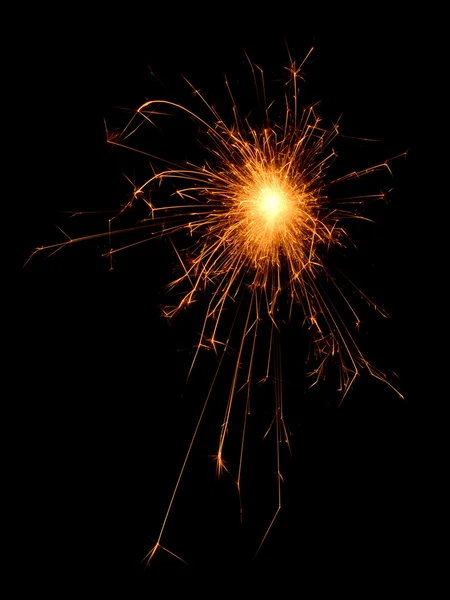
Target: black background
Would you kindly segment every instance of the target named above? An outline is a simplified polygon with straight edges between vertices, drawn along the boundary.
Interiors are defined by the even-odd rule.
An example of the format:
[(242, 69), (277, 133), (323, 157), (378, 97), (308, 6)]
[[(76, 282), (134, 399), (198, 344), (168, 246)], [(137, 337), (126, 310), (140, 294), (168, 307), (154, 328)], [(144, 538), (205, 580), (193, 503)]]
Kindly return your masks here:
[[(292, 436), (293, 457), (283, 456), (283, 509), (256, 560), (252, 557), (277, 506), (273, 445), (258, 434), (269, 420), (270, 390), (255, 389), (254, 433), (249, 434), (247, 472), (244, 481), (245, 521), (240, 525), (236, 493), (229, 477), (217, 482), (210, 456), (216, 451), (223, 405), (213, 398), (190, 459), (161, 543), (185, 559), (188, 565), (161, 551), (146, 570), (142, 561), (156, 537), (216, 364), (209, 354), (201, 358), (191, 383), (185, 381), (200, 324), (201, 306), (169, 323), (160, 316), (165, 284), (171, 280), (177, 262), (169, 243), (155, 241), (118, 254), (110, 273), (106, 238), (71, 246), (48, 258), (44, 252), (36, 254), (21, 272), (18, 325), (14, 365), (21, 365), (16, 386), (11, 444), (21, 528), (19, 555), (28, 555), (36, 577), (49, 583), (64, 571), (63, 585), (70, 587), (94, 575), (100, 589), (124, 587), (124, 598), (151, 591), (158, 576), (176, 577), (208, 573), (217, 578), (267, 574), (298, 579), (298, 586), (355, 585), (364, 590), (393, 577), (398, 585), (429, 577), (430, 510), (434, 502), (432, 476), (426, 461), (426, 442), (433, 436), (426, 415), (430, 391), (423, 321), (417, 317), (425, 294), (417, 290), (417, 268), (422, 250), (416, 242), (424, 178), (419, 175), (423, 151), (417, 125), (426, 97), (418, 75), (424, 68), (424, 33), (429, 22), (409, 11), (395, 15), (381, 6), (329, 14), (326, 9), (233, 7), (180, 9), (176, 4), (157, 9), (121, 5), (95, 15), (85, 8), (47, 16), (58, 26), (39, 28), (22, 43), (30, 50), (20, 69), (30, 93), (23, 116), (30, 127), (22, 169), (30, 179), (21, 217), (21, 266), (35, 247), (61, 241), (57, 225), (73, 236), (101, 231), (106, 221), (102, 215), (69, 219), (64, 211), (115, 210), (131, 191), (121, 172), (138, 181), (143, 164), (130, 153), (113, 150), (105, 142), (104, 118), (111, 129), (123, 123), (124, 113), (117, 108), (136, 109), (146, 98), (164, 97), (192, 105), (192, 96), (180, 73), (202, 90), (206, 98), (228, 110), (224, 73), (242, 98), (251, 76), (243, 50), (264, 70), (267, 81), (281, 76), (288, 61), (286, 43), (298, 63), (314, 45), (315, 50), (305, 66), (304, 102), (322, 101), (319, 110), (327, 124), (342, 116), (341, 131), (348, 136), (381, 139), (382, 144), (344, 143), (340, 160), (343, 173), (408, 151), (408, 158), (393, 162), (393, 177), (367, 180), (369, 193), (393, 187), (387, 203), (372, 204), (367, 211), (377, 224), (352, 224), (350, 233), (359, 248), (341, 259), (356, 283), (392, 315), (388, 321), (364, 306), (361, 343), (374, 365), (396, 372), (405, 401), (364, 373), (340, 409), (331, 383), (307, 391), (303, 362), (307, 346), (302, 335), (288, 329), (283, 350), (286, 367), (284, 400)], [(202, 161), (195, 134), (191, 142), (161, 143), (166, 156)]]

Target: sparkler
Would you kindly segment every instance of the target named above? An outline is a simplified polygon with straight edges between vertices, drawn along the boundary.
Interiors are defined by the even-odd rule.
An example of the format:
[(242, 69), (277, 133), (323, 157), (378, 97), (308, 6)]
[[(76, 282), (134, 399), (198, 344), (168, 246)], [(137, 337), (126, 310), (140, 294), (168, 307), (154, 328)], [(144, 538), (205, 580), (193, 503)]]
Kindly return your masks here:
[[(329, 128), (323, 127), (315, 105), (300, 109), (298, 98), (303, 66), (312, 49), (299, 66), (289, 55), (288, 76), (282, 101), (282, 119), (274, 122), (271, 116), (274, 107), (267, 102), (263, 70), (248, 60), (256, 90), (263, 99), (264, 119), (258, 126), (238, 111), (230, 85), (225, 82), (232, 103), (233, 119), (228, 126), (218, 111), (187, 81), (208, 115), (204, 118), (180, 104), (166, 100), (150, 100), (140, 106), (120, 134), (108, 134), (108, 143), (140, 152), (151, 159), (152, 175), (139, 186), (134, 184), (131, 198), (109, 222), (108, 232), (87, 236), (40, 248), (54, 252), (70, 244), (107, 235), (111, 241), (107, 255), (111, 261), (116, 252), (156, 237), (170, 237), (184, 231), (193, 241), (185, 252), (174, 247), (183, 272), (168, 288), (188, 286), (177, 306), (164, 309), (164, 314), (170, 318), (196, 301), (199, 291), (208, 290), (209, 300), (189, 373), (193, 370), (201, 348), (212, 348), (218, 356), (218, 364), (174, 488), (157, 540), (145, 559), (148, 565), (160, 548), (184, 560), (161, 544), (166, 524), (189, 457), (220, 370), (232, 339), (239, 340), (215, 456), (217, 475), (231, 472), (224, 459), (226, 442), (237, 393), (244, 389), (246, 393), (239, 446), (239, 461), (233, 476), (240, 499), (246, 434), (251, 403), (251, 384), (254, 373), (256, 348), (260, 345), (261, 322), (268, 321), (267, 358), (263, 380), (272, 378), (275, 383), (273, 422), (267, 433), (274, 432), (276, 457), (277, 505), (257, 551), (265, 541), (281, 508), (281, 444), (289, 444), (289, 432), (284, 418), (278, 334), (282, 325), (278, 316), (281, 298), (287, 299), (290, 316), (294, 308), (300, 310), (311, 335), (312, 386), (324, 377), (327, 366), (331, 361), (337, 364), (342, 402), (360, 373), (365, 370), (401, 395), (382, 372), (370, 364), (357, 345), (352, 325), (357, 329), (360, 318), (325, 263), (329, 248), (344, 246), (349, 239), (343, 225), (347, 219), (365, 219), (357, 210), (367, 197), (383, 198), (384, 194), (333, 200), (328, 191), (337, 184), (381, 170), (390, 171), (391, 159), (366, 169), (327, 181), (327, 170), (336, 157), (331, 145), (339, 133), (338, 122)], [(200, 165), (189, 163), (174, 165), (133, 146), (132, 138), (145, 126), (154, 127), (159, 115), (180, 113), (197, 123), (207, 140), (208, 161)], [(150, 231), (144, 239), (113, 250), (111, 236), (131, 230), (115, 228), (116, 219), (138, 202), (145, 202), (149, 211), (148, 217), (135, 228)], [(176, 187), (168, 204), (159, 207), (152, 199), (152, 192), (171, 181)], [(222, 335), (225, 311), (232, 306), (234, 319), (226, 335)], [(359, 290), (359, 294), (383, 315), (388, 316)]]

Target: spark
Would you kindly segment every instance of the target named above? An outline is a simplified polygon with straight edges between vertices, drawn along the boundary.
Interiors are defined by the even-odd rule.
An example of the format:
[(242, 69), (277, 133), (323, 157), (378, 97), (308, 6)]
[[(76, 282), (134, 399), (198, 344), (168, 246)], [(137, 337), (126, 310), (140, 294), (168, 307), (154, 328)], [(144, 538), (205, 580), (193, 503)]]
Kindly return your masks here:
[[(164, 314), (170, 319), (196, 301), (200, 291), (208, 290), (209, 298), (190, 370), (190, 375), (202, 348), (211, 348), (217, 353), (218, 363), (174, 488), (155, 544), (144, 559), (148, 565), (160, 548), (184, 562), (182, 558), (161, 544), (166, 525), (201, 423), (232, 340), (238, 340), (236, 354), (215, 455), (217, 476), (235, 473), (234, 480), (239, 494), (241, 520), (243, 513), (241, 495), (245, 442), (251, 406), (251, 386), (254, 376), (256, 347), (260, 345), (261, 322), (270, 323), (264, 381), (271, 379), (275, 382), (274, 417), (265, 437), (274, 436), (277, 486), (277, 504), (257, 550), (264, 544), (282, 507), (282, 446), (289, 446), (290, 433), (284, 419), (279, 334), (282, 324), (279, 317), (281, 298), (287, 300), (290, 316), (297, 307), (311, 336), (312, 386), (325, 376), (329, 363), (337, 364), (341, 404), (358, 376), (364, 371), (388, 385), (402, 398), (401, 394), (383, 372), (371, 365), (358, 346), (353, 331), (357, 329), (361, 319), (326, 264), (326, 257), (332, 247), (345, 247), (350, 241), (344, 223), (356, 219), (365, 220), (358, 210), (366, 198), (362, 196), (337, 199), (329, 192), (333, 186), (383, 170), (390, 174), (393, 158), (376, 165), (329, 180), (327, 172), (337, 156), (332, 146), (339, 133), (339, 122), (324, 128), (315, 104), (302, 108), (298, 102), (299, 82), (303, 82), (303, 67), (312, 49), (299, 67), (289, 55), (288, 77), (282, 96), (282, 118), (272, 119), (274, 104), (267, 101), (263, 70), (249, 60), (258, 98), (263, 98), (263, 120), (257, 125), (239, 113), (229, 83), (225, 83), (232, 103), (233, 119), (228, 125), (220, 114), (190, 82), (186, 82), (206, 113), (204, 118), (181, 104), (162, 99), (147, 101), (138, 108), (122, 131), (106, 135), (109, 144), (131, 150), (148, 157), (152, 165), (152, 175), (139, 186), (130, 181), (133, 191), (128, 201), (108, 222), (108, 232), (72, 239), (64, 231), (65, 241), (36, 249), (54, 252), (74, 242), (105, 236), (111, 241), (107, 255), (112, 263), (113, 255), (134, 245), (183, 232), (193, 241), (187, 251), (174, 248), (182, 269), (181, 274), (167, 287), (185, 289), (178, 305), (164, 308)], [(153, 132), (158, 119), (178, 112), (196, 123), (205, 137), (208, 160), (199, 165), (191, 163), (173, 164), (133, 145), (132, 138), (146, 126)], [(150, 235), (113, 250), (111, 238), (131, 229), (114, 227), (120, 216), (138, 202), (144, 202), (149, 215), (131, 231), (148, 231)], [(238, 393), (244, 390), (246, 394), (242, 415), (238, 466), (233, 470), (225, 460), (227, 436)], [(175, 188), (169, 203), (159, 207), (152, 199), (152, 192), (170, 184)], [(364, 293), (354, 286), (362, 298), (386, 316)], [(231, 326), (225, 315), (228, 308), (234, 309)], [(385, 198), (382, 192), (369, 198)]]

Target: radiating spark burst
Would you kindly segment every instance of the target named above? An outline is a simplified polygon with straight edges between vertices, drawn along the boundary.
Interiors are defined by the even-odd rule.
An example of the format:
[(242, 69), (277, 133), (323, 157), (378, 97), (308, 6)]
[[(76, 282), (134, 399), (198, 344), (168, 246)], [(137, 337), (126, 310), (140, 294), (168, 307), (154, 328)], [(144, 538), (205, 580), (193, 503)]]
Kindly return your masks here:
[[(391, 387), (402, 397), (385, 375), (370, 364), (358, 347), (349, 326), (360, 324), (357, 314), (323, 261), (332, 246), (343, 246), (348, 238), (342, 223), (348, 219), (364, 219), (355, 211), (365, 197), (347, 198), (338, 202), (328, 196), (329, 187), (380, 170), (390, 171), (390, 160), (330, 181), (326, 179), (327, 170), (336, 156), (331, 144), (339, 134), (338, 124), (324, 129), (314, 105), (301, 109), (297, 101), (302, 68), (312, 49), (299, 67), (291, 58), (283, 102), (283, 119), (277, 122), (271, 120), (272, 106), (264, 100), (264, 124), (257, 127), (239, 114), (228, 81), (226, 86), (231, 97), (234, 117), (231, 125), (227, 125), (213, 106), (187, 81), (208, 112), (209, 118), (202, 118), (182, 105), (165, 100), (150, 100), (140, 106), (120, 134), (108, 135), (108, 143), (145, 154), (153, 160), (153, 175), (142, 184), (134, 187), (131, 198), (109, 222), (108, 232), (75, 239), (37, 249), (56, 251), (74, 242), (130, 231), (113, 228), (114, 220), (138, 201), (145, 201), (150, 211), (148, 218), (133, 230), (150, 229), (150, 236), (117, 249), (109, 248), (110, 260), (118, 251), (154, 238), (185, 232), (195, 239), (188, 251), (175, 250), (183, 270), (182, 275), (170, 284), (169, 289), (187, 283), (187, 289), (177, 306), (165, 309), (164, 314), (169, 318), (195, 301), (198, 291), (209, 290), (209, 301), (189, 374), (193, 368), (201, 348), (213, 348), (218, 356), (218, 365), (175, 485), (157, 540), (145, 559), (148, 565), (159, 548), (183, 560), (161, 544), (168, 518), (199, 428), (232, 338), (239, 341), (215, 457), (218, 475), (230, 471), (224, 460), (225, 443), (237, 392), (246, 389), (246, 401), (242, 416), (239, 461), (234, 477), (240, 498), (245, 439), (250, 411), (250, 391), (258, 333), (265, 318), (271, 322), (264, 379), (275, 380), (274, 417), (268, 433), (273, 429), (275, 434), (277, 506), (257, 550), (262, 546), (281, 508), (281, 445), (289, 442), (289, 432), (284, 418), (278, 333), (281, 325), (276, 316), (281, 296), (288, 298), (290, 311), (298, 305), (310, 332), (315, 365), (312, 371), (314, 386), (323, 376), (332, 356), (339, 368), (341, 403), (363, 369)], [(180, 111), (196, 122), (207, 136), (209, 160), (201, 165), (187, 163), (178, 167), (133, 146), (131, 139), (145, 124), (154, 126), (158, 116)], [(170, 181), (176, 182), (176, 201), (161, 207), (152, 202), (150, 192)], [(264, 72), (249, 60), (257, 91), (265, 98)], [(231, 305), (234, 309), (234, 321), (227, 335), (222, 337), (221, 332), (225, 311)], [(239, 313), (243, 314), (243, 329), (235, 333)], [(159, 160), (166, 166), (156, 171), (154, 166)], [(330, 285), (337, 301), (330, 298)], [(358, 289), (368, 303), (373, 302)], [(366, 197), (385, 197), (380, 194)]]

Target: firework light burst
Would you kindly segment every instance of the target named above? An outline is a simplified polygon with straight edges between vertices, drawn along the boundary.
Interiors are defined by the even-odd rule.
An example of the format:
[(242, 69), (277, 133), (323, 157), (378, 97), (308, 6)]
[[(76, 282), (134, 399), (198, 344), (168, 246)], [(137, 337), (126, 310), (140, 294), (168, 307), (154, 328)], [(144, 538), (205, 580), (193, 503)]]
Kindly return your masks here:
[[(201, 116), (180, 104), (166, 100), (150, 100), (141, 105), (119, 133), (107, 133), (108, 143), (135, 151), (148, 157), (152, 168), (151, 176), (139, 185), (134, 184), (130, 198), (109, 222), (108, 232), (73, 239), (68, 236), (63, 242), (35, 249), (53, 252), (73, 243), (108, 235), (110, 245), (107, 253), (112, 265), (113, 255), (131, 246), (159, 237), (171, 238), (180, 232), (187, 234), (190, 246), (184, 250), (173, 244), (182, 271), (169, 287), (184, 290), (178, 305), (163, 309), (169, 319), (196, 301), (199, 293), (208, 292), (208, 301), (189, 374), (202, 348), (213, 349), (217, 355), (217, 367), (175, 485), (157, 539), (145, 559), (147, 565), (160, 549), (184, 560), (162, 544), (165, 527), (203, 417), (233, 339), (235, 359), (221, 422), (218, 426), (218, 443), (215, 453), (216, 469), (219, 476), (225, 471), (234, 479), (241, 500), (242, 473), (251, 404), (251, 384), (254, 377), (256, 350), (262, 347), (266, 355), (264, 371), (258, 379), (274, 381), (274, 409), (272, 422), (266, 434), (275, 439), (277, 502), (256, 552), (265, 541), (282, 506), (281, 490), (282, 472), (280, 447), (289, 444), (289, 430), (284, 419), (279, 334), (284, 322), (279, 316), (282, 299), (290, 317), (294, 309), (300, 312), (311, 339), (310, 372), (312, 386), (324, 377), (330, 364), (336, 366), (339, 378), (340, 403), (344, 400), (357, 377), (364, 371), (391, 387), (402, 397), (385, 374), (370, 364), (358, 346), (355, 337), (360, 320), (335, 273), (329, 271), (325, 260), (331, 248), (344, 246), (350, 241), (343, 224), (352, 219), (366, 219), (359, 210), (368, 198), (384, 198), (384, 193), (339, 199), (330, 191), (336, 185), (382, 170), (390, 172), (391, 159), (357, 172), (352, 172), (330, 180), (329, 168), (337, 156), (331, 145), (339, 134), (338, 122), (327, 128), (323, 126), (315, 105), (301, 107), (298, 100), (303, 67), (312, 49), (299, 66), (290, 56), (284, 91), (277, 104), (267, 101), (263, 70), (247, 58), (263, 114), (258, 125), (238, 111), (230, 84), (225, 81), (233, 112), (232, 124), (227, 124), (219, 113), (191, 83), (187, 82), (207, 116)], [(148, 126), (150, 133), (145, 139), (151, 145), (153, 132), (164, 116), (178, 113), (195, 122), (206, 140), (207, 160), (201, 164), (186, 163), (175, 165), (134, 144), (133, 139)], [(113, 249), (112, 238), (131, 229), (117, 227), (121, 216), (138, 202), (148, 206), (148, 217), (130, 230), (150, 233), (134, 242)], [(241, 416), (237, 465), (229, 465), (225, 459), (230, 420), (237, 407)], [(174, 185), (169, 202), (161, 206), (153, 200)], [(366, 295), (354, 286), (360, 297), (386, 316)], [(234, 406), (238, 391), (245, 394), (244, 405)], [(346, 277), (341, 277), (345, 284), (353, 286)], [(283, 116), (272, 119), (275, 111)]]

